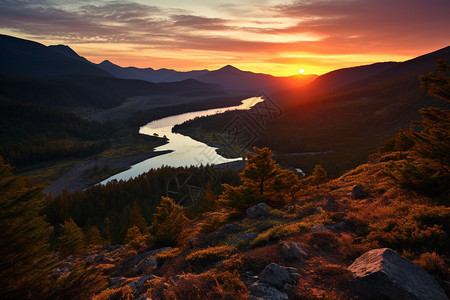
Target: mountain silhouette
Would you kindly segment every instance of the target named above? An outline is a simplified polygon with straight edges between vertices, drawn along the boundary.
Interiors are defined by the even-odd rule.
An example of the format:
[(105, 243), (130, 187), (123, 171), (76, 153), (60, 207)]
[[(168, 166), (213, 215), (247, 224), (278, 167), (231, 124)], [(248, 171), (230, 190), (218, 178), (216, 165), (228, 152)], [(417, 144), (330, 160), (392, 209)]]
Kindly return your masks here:
[(103, 76), (111, 77), (111, 75), (95, 66), (87, 62), (59, 53), (39, 43), (5, 35), (0, 35), (0, 73), (4, 73), (20, 75), (62, 75), (77, 74)]

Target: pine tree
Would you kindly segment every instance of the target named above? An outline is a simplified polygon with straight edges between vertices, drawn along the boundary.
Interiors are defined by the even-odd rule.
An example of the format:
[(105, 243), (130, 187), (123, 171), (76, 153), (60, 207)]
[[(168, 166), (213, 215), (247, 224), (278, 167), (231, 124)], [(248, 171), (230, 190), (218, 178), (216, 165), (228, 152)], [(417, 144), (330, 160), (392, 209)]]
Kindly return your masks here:
[(58, 249), (63, 256), (81, 253), (85, 248), (85, 237), (83, 232), (80, 227), (78, 227), (76, 223), (70, 218), (67, 222), (66, 220), (62, 226), (61, 224), (61, 234), (58, 238), (59, 242), (58, 243)]
[(267, 185), (269, 184), (271, 179), (275, 177), (279, 172), (279, 167), (272, 158), (273, 154), (271, 150), (266, 147), (261, 149), (254, 147), (253, 149), (256, 154), (247, 153), (246, 165), (244, 169), (240, 175), (244, 185), (254, 186), (259, 195), (264, 195), (264, 193), (267, 189)]
[(319, 185), (325, 183), (329, 181), (327, 173), (324, 168), (320, 165), (316, 165), (311, 176), (311, 183), (314, 185)]
[(103, 244), (103, 240), (101, 236), (100, 231), (97, 226), (91, 226), (88, 230), (86, 234), (86, 245), (89, 246), (98, 246)]
[[(432, 196), (442, 196), (447, 199), (450, 192), (448, 182), (450, 182), (450, 110), (445, 110), (433, 107), (429, 107), (420, 110), (422, 117), (419, 121), (412, 122), (410, 133), (410, 137), (414, 144), (410, 152), (407, 163), (400, 166), (397, 179), (401, 187), (412, 189), (418, 192)], [(450, 70), (450, 66), (441, 60), (438, 60), (438, 73), (430, 73), (420, 77), (422, 87), (431, 95), (450, 103), (450, 76), (447, 74)]]
[(53, 229), (45, 220), (45, 216), (39, 215), (44, 205), (43, 187), (28, 183), (24, 178), (12, 175), (10, 166), (4, 164), (0, 156), (0, 276), (0, 299), (38, 299), (43, 297), (48, 284), (53, 264), (49, 250), (49, 238)]
[(218, 196), (217, 195), (214, 191), (210, 182), (207, 182), (207, 183), (202, 193), (202, 201), (200, 205), (200, 212), (205, 213), (203, 212), (214, 211), (217, 207), (217, 200)]
[(136, 201), (134, 201), (131, 208), (129, 215), (129, 228), (133, 227), (134, 226), (138, 227), (141, 233), (146, 234), (148, 233), (147, 223), (146, 223), (145, 219), (142, 215), (141, 210), (139, 206)]
[(295, 195), (298, 190), (299, 177), (289, 170), (283, 170), (274, 162), (272, 151), (266, 147), (261, 149), (254, 147), (254, 156), (248, 152), (245, 169), (239, 174), (243, 185), (234, 187), (224, 183), (224, 191), (219, 198), (219, 202), (223, 205), (240, 210), (242, 213), (249, 206), (262, 202), (266, 202), (270, 205), (275, 206), (281, 206), (293, 199), (295, 199)]
[(178, 205), (170, 198), (166, 197), (162, 197), (160, 204), (157, 208), (157, 212), (153, 216), (152, 232), (156, 243), (160, 245), (174, 245), (184, 228), (188, 221), (184, 214), (182, 207)]

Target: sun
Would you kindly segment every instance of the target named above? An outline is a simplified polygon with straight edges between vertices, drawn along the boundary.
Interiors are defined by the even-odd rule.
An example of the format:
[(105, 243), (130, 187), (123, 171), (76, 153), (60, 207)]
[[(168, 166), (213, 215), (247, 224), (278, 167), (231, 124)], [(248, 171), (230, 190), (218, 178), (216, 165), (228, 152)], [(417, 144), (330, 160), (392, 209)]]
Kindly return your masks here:
[(306, 71), (304, 69), (300, 69), (299, 72), (301, 74), (302, 74)]

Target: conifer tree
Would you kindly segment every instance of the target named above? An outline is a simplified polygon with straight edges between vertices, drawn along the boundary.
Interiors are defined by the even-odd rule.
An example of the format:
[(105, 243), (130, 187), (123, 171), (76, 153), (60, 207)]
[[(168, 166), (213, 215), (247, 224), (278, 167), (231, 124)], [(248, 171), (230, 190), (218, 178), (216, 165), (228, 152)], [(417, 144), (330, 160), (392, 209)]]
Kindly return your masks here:
[(145, 219), (142, 215), (141, 210), (139, 206), (136, 201), (134, 201), (131, 208), (129, 215), (129, 228), (135, 226), (139, 228), (140, 232), (144, 234), (148, 233), (147, 223), (146, 223)]
[(89, 246), (98, 246), (103, 244), (103, 240), (100, 233), (99, 229), (95, 226), (91, 226), (88, 230), (86, 234), (86, 245)]
[(205, 213), (203, 212), (214, 211), (217, 207), (217, 199), (218, 197), (214, 191), (210, 182), (207, 182), (207, 183), (202, 193), (202, 201), (200, 205), (200, 212)]
[(53, 264), (49, 250), (49, 238), (53, 228), (45, 220), (45, 216), (39, 214), (44, 205), (43, 187), (31, 184), (21, 177), (13, 176), (9, 165), (5, 165), (0, 156), (0, 299), (36, 299), (43, 298), (48, 284)]
[(316, 165), (311, 176), (311, 180), (313, 185), (319, 185), (325, 183), (329, 181), (327, 173), (324, 168), (320, 165)]
[(255, 154), (253, 155), (248, 152), (247, 155), (246, 165), (244, 169), (240, 175), (244, 185), (253, 186), (260, 195), (264, 195), (265, 190), (267, 190), (267, 186), (270, 182), (270, 180), (276, 176), (279, 172), (279, 167), (272, 158), (273, 154), (271, 150), (266, 147), (261, 149), (254, 147)]
[(142, 235), (138, 227), (136, 226), (132, 226), (134, 227), (129, 228), (125, 237), (124, 242), (128, 244), (129, 243), (137, 238), (141, 237)]
[(58, 238), (59, 242), (58, 245), (58, 249), (63, 256), (81, 253), (85, 248), (85, 237), (83, 232), (80, 227), (78, 227), (71, 217), (68, 221), (64, 221), (64, 224), (61, 225), (61, 234)]
[[(449, 196), (450, 188), (448, 182), (450, 182), (450, 110), (445, 110), (433, 107), (429, 107), (420, 110), (422, 117), (419, 121), (412, 122), (410, 136), (415, 145), (411, 149), (411, 154), (408, 158), (408, 162), (399, 168), (399, 175), (397, 178), (400, 186), (412, 189), (418, 192), (432, 196), (436, 196), (443, 195), (445, 199)], [(435, 96), (450, 103), (450, 75), (449, 77), (450, 66), (441, 60), (438, 60), (438, 73), (430, 73), (420, 77), (421, 85), (431, 96)]]
[(153, 216), (152, 232), (156, 243), (160, 245), (174, 245), (179, 237), (188, 221), (183, 211), (183, 208), (175, 203), (171, 198), (166, 197), (162, 197), (160, 204), (157, 208), (157, 212)]

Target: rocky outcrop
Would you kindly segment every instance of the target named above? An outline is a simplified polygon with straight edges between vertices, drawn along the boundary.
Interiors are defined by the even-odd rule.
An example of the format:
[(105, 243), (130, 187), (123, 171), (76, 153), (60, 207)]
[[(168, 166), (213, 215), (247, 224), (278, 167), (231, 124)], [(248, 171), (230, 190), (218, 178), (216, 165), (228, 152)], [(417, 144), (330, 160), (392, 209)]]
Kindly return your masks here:
[(259, 275), (259, 281), (251, 285), (250, 289), (251, 295), (251, 299), (280, 300), (284, 300), (289, 298), (286, 292), (292, 290), (295, 286), (300, 276), (297, 274), (296, 269), (288, 267), (281, 266), (272, 262), (271, 264), (265, 267), (263, 271)]
[(270, 285), (275, 287), (279, 289), (283, 289), (286, 284), (293, 285), (298, 281), (299, 277), (295, 268), (285, 267), (279, 265), (274, 263), (269, 264), (271, 265), (266, 266), (259, 276), (259, 281)]
[(263, 218), (267, 218), (269, 215), (269, 207), (264, 203), (260, 203), (256, 205), (248, 208), (247, 207), (246, 214), (247, 218), (252, 219)]
[(250, 299), (254, 300), (258, 299), (271, 300), (288, 300), (288, 296), (285, 292), (281, 291), (274, 287), (265, 283), (259, 282), (256, 283), (250, 286), (250, 291), (251, 295)]
[(283, 256), (287, 259), (299, 259), (306, 258), (310, 255), (306, 252), (301, 244), (296, 242), (287, 242), (282, 245), (282, 250)]
[(436, 281), (422, 268), (388, 248), (370, 250), (358, 258), (347, 268), (353, 273), (352, 290), (358, 295), (365, 299), (369, 299), (422, 300), (448, 300), (446, 294)]
[(140, 293), (146, 281), (150, 279), (154, 279), (156, 277), (152, 275), (145, 275), (129, 283), (129, 285), (131, 288), (133, 292), (133, 294), (137, 294)]
[(137, 275), (141, 274), (145, 272), (150, 272), (155, 268), (157, 267), (158, 263), (157, 259), (149, 257), (148, 257), (144, 259), (143, 260), (138, 266), (133, 269), (133, 273)]

